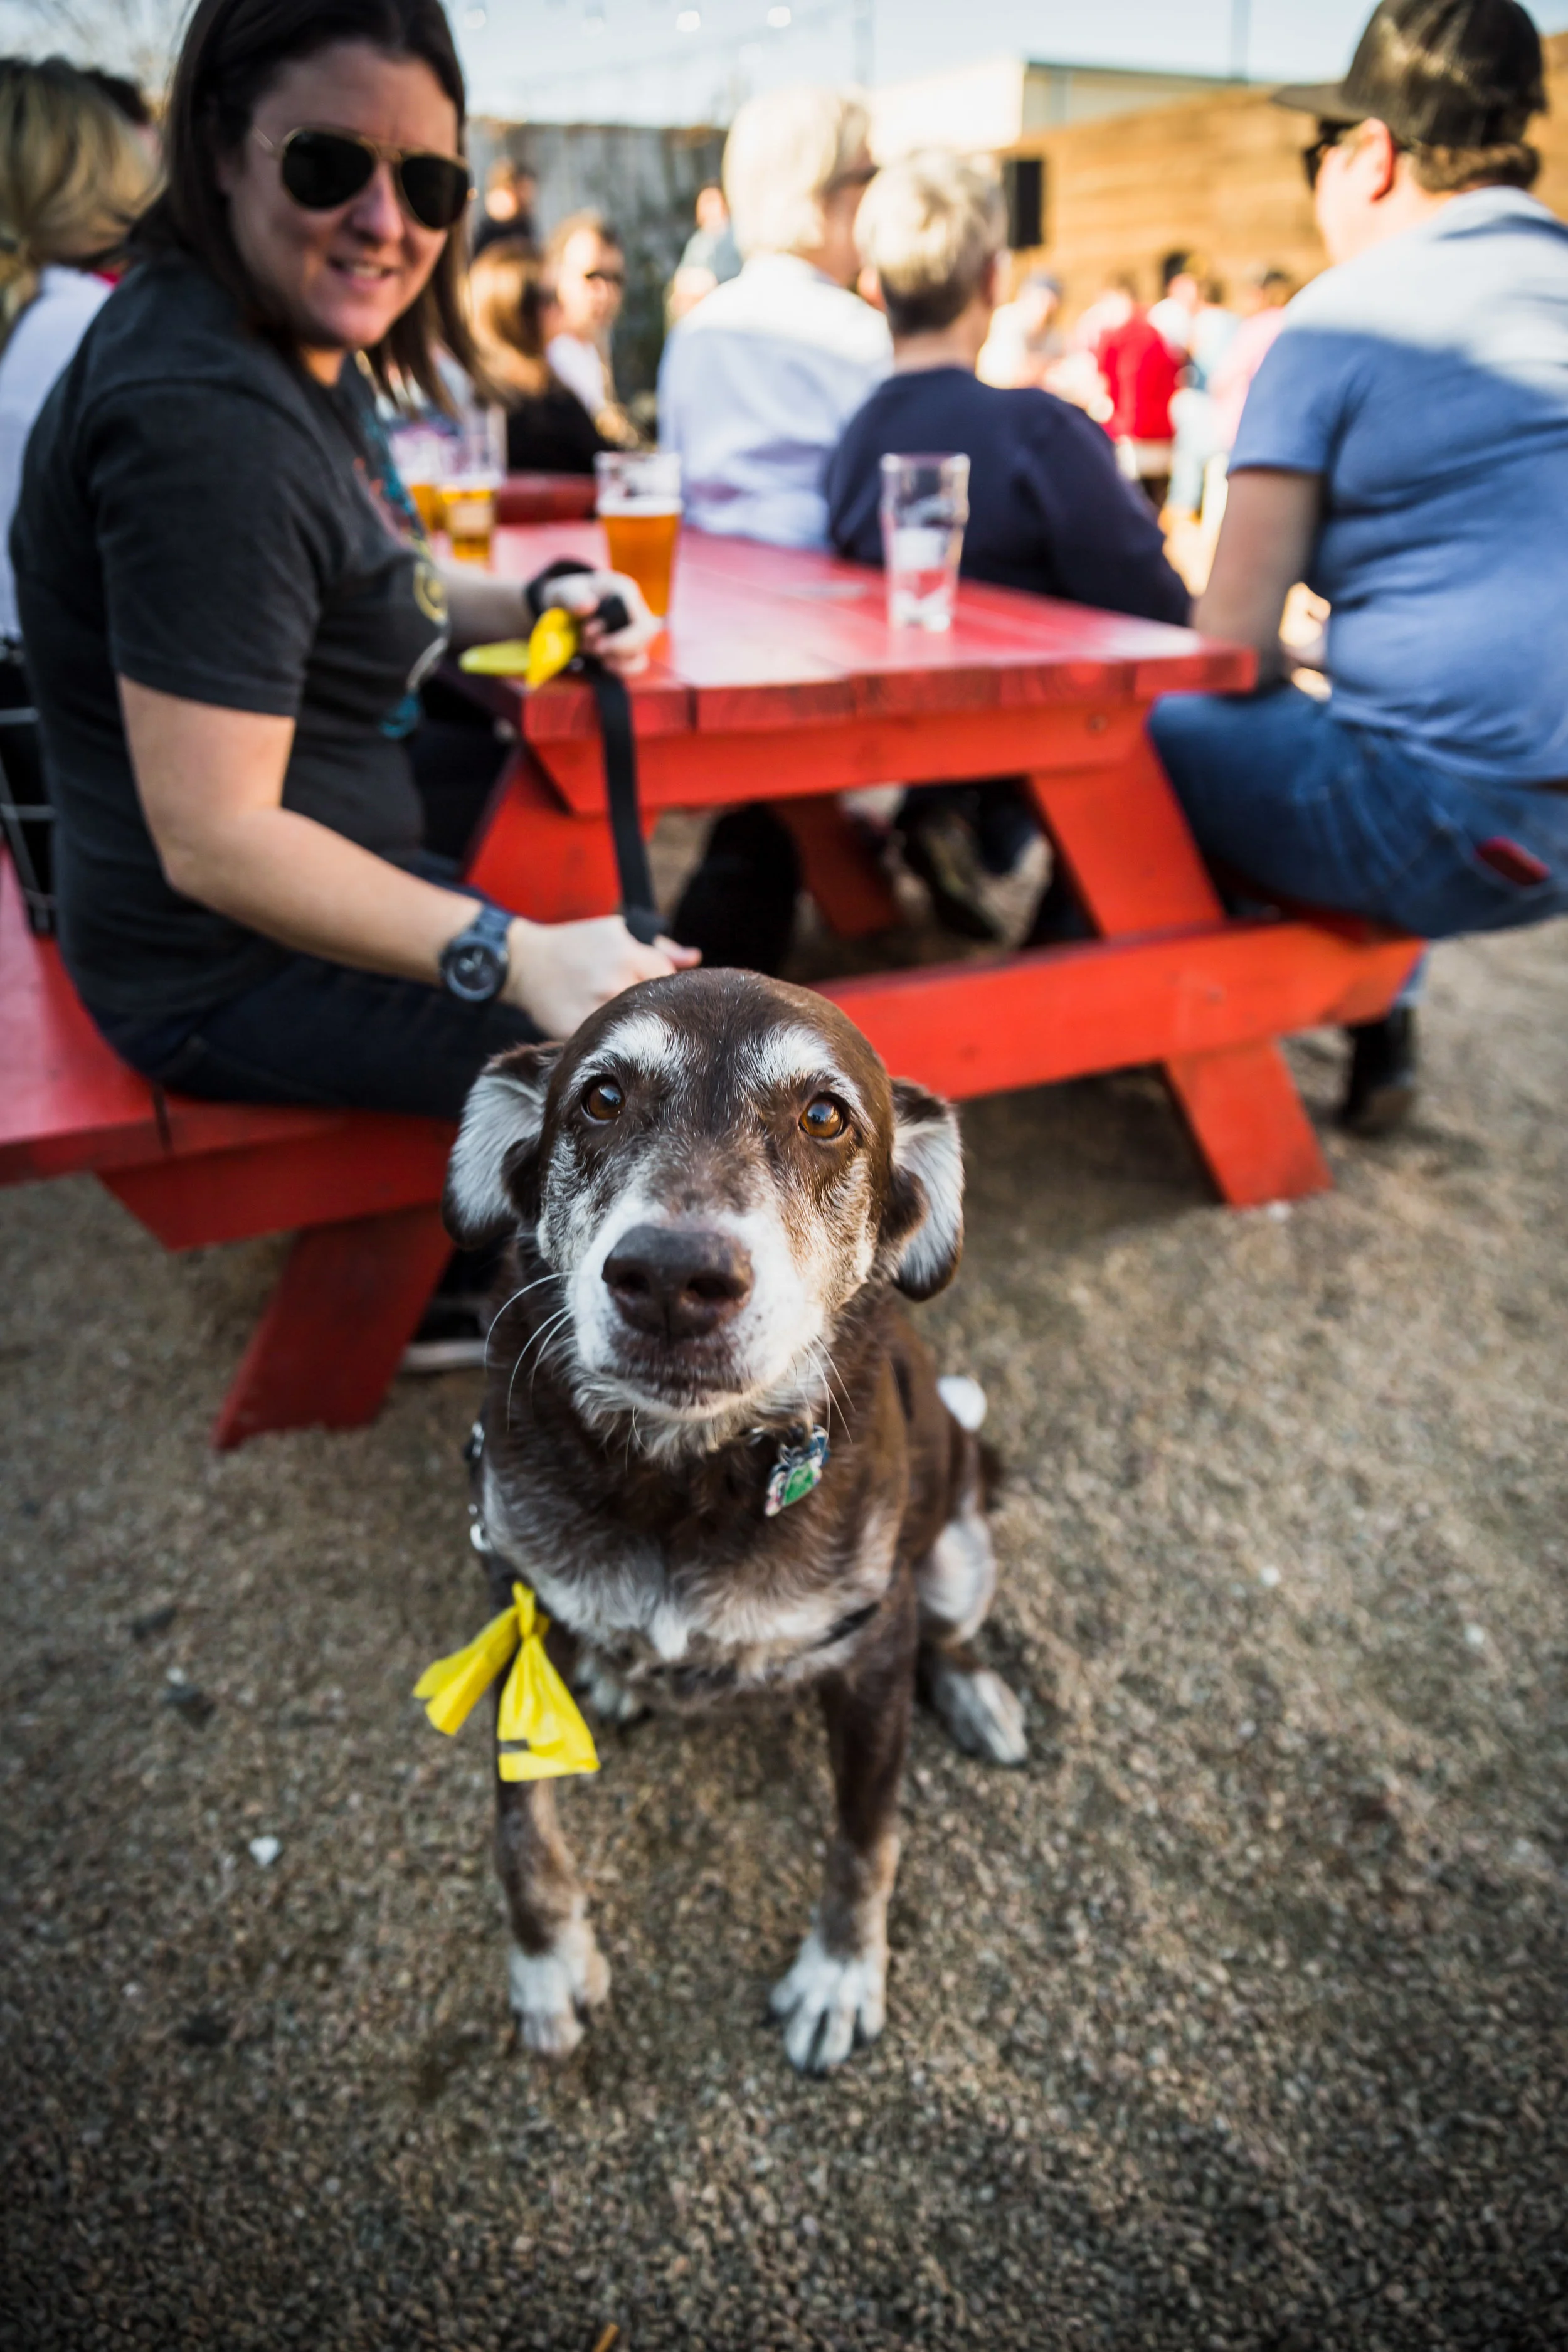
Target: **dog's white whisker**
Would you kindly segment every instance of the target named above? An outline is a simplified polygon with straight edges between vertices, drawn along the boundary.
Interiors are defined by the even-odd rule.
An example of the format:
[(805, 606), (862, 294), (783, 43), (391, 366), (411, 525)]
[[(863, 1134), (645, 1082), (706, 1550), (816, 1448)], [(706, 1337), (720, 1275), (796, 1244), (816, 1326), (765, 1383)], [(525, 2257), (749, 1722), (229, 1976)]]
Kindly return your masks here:
[[(530, 1399), (531, 1402), (540, 1370), (549, 1356), (552, 1349), (558, 1345), (565, 1347), (568, 1343), (566, 1335), (556, 1329), (550, 1334), (536, 1357), (530, 1381)], [(558, 1326), (568, 1318), (563, 1313), (555, 1318)]]
[(570, 1307), (561, 1309), (532, 1333), (525, 1342), (513, 1365), (508, 1386), (506, 1400), (506, 1423), (510, 1425), (512, 1395), (517, 1375), (531, 1349), (558, 1325), (569, 1318), (571, 1311)]
[(484, 1367), (487, 1370), (490, 1368), (489, 1350), (490, 1339), (504, 1315), (512, 1305), (533, 1290), (551, 1281), (559, 1281), (563, 1277), (552, 1271), (518, 1288), (495, 1309), (487, 1330), (484, 1355)]

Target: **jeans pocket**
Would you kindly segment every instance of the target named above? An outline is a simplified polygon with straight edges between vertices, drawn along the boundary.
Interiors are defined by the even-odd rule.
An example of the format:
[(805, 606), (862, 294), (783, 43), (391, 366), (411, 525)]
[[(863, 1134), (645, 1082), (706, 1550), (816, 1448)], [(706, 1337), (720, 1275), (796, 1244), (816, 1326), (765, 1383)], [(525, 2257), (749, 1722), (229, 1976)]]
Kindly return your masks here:
[(1391, 910), (1394, 919), (1422, 937), (1436, 938), (1527, 924), (1556, 913), (1564, 901), (1563, 877), (1511, 831), (1504, 830), (1490, 812), (1480, 811), (1472, 815), (1436, 811), (1426, 843), (1401, 877)]

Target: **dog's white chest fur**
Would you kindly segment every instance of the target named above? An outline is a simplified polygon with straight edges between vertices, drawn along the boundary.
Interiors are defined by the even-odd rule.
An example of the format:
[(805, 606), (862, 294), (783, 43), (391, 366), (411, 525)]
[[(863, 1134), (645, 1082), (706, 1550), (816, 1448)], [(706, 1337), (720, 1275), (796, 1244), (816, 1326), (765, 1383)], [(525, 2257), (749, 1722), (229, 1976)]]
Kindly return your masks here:
[(585, 1562), (577, 1545), (564, 1542), (552, 1558), (540, 1539), (541, 1530), (520, 1526), (487, 1465), (483, 1510), (476, 1542), (503, 1559), (536, 1593), (545, 1612), (575, 1636), (623, 1684), (658, 1687), (668, 1669), (691, 1668), (692, 1696), (699, 1696), (704, 1674), (729, 1689), (794, 1679), (816, 1669), (832, 1651), (834, 1629), (883, 1596), (892, 1573), (898, 1537), (897, 1515), (872, 1510), (861, 1532), (851, 1574), (814, 1590), (769, 1590), (749, 1580), (670, 1573), (659, 1547), (647, 1539), (616, 1535), (605, 1558)]

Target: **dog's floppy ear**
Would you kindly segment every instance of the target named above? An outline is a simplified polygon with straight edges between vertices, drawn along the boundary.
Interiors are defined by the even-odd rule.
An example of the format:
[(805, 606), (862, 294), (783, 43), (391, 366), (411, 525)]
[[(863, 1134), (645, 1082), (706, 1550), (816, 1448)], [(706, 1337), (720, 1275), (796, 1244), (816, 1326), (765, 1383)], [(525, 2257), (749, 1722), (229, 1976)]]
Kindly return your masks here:
[(963, 1171), (958, 1117), (952, 1106), (908, 1080), (891, 1082), (895, 1118), (890, 1186), (880, 1233), (882, 1262), (899, 1289), (914, 1299), (926, 1299), (942, 1289), (954, 1275), (962, 1254)]
[(537, 1164), (549, 1080), (563, 1048), (558, 1044), (516, 1047), (488, 1064), (469, 1092), (447, 1170), (442, 1206), (446, 1227), (458, 1245), (472, 1248), (489, 1244), (537, 1214)]

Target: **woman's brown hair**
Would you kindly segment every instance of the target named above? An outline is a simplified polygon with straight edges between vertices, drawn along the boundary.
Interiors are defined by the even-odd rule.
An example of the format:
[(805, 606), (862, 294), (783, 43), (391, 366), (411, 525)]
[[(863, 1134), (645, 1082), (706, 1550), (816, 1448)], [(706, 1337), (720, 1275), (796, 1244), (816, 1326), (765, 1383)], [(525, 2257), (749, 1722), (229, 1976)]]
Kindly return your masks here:
[[(277, 331), (266, 302), (237, 250), (216, 168), (217, 155), (233, 152), (248, 133), (258, 103), (285, 65), (335, 45), (351, 41), (426, 63), (457, 111), (461, 150), (466, 91), (448, 23), (439, 0), (199, 0), (182, 45), (163, 124), (166, 189), (142, 226), (136, 243), (143, 251), (175, 248), (192, 255), (238, 299), (252, 320)], [(444, 345), (469, 373), (475, 372), (475, 356), (462, 295), (467, 231), (461, 223), (449, 234), (427, 285), (367, 358), (382, 388), (395, 393), (411, 383), (441, 405), (448, 404), (435, 354)]]
[(537, 253), (525, 239), (494, 239), (475, 257), (468, 274), (468, 298), (472, 330), (479, 355), (489, 378), (511, 405), (519, 396), (535, 396), (546, 391), (552, 376), (546, 358), (543, 322), (545, 294), (542, 268)]

